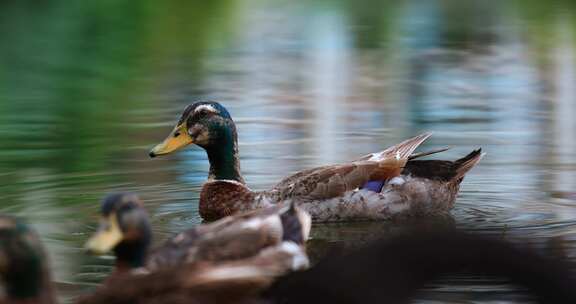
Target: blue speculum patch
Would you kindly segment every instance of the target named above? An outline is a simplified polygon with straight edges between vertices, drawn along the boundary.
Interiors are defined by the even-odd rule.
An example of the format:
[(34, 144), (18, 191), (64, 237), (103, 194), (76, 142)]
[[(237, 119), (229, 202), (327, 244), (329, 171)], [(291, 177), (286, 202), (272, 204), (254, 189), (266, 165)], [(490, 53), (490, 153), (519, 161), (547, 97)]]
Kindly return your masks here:
[(378, 193), (379, 192), (380, 192), (384, 184), (384, 181), (368, 181), (368, 182), (364, 184), (365, 185), (360, 188), (363, 189), (367, 189)]

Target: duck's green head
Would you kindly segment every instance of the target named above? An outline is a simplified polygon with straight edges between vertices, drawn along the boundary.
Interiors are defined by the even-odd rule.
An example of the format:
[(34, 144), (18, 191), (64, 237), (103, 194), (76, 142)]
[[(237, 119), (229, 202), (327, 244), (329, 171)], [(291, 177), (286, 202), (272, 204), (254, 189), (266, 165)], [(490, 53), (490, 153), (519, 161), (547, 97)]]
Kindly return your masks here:
[(236, 127), (227, 109), (217, 102), (207, 101), (192, 104), (186, 107), (173, 130), (163, 142), (155, 146), (149, 153), (150, 157), (167, 154), (171, 153), (190, 144), (195, 144), (202, 147), (207, 150), (217, 147), (228, 145), (232, 146), (236, 144)]
[(146, 252), (151, 241), (151, 230), (148, 215), (137, 195), (130, 193), (117, 193), (106, 196), (102, 202), (101, 209), (101, 217), (100, 224), (97, 230), (94, 234), (88, 241), (85, 246), (88, 251), (95, 254), (104, 254), (113, 250), (119, 262), (124, 262), (131, 267), (139, 267), (143, 265)]
[(23, 302), (28, 303), (53, 303), (53, 296), (51, 288), (49, 275), (43, 247), (36, 233), (25, 223), (21, 220), (6, 216), (0, 216), (0, 289), (4, 289), (0, 293), (0, 303), (17, 303)]

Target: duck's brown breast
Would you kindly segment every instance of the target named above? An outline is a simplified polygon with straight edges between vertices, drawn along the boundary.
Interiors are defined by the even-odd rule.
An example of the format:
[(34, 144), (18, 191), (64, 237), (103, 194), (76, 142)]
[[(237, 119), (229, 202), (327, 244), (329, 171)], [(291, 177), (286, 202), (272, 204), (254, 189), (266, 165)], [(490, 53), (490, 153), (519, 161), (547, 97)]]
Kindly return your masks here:
[(200, 195), (199, 206), (199, 212), (202, 218), (209, 221), (216, 220), (227, 216), (232, 215), (244, 210), (250, 210), (251, 201), (253, 202), (256, 194), (240, 182), (229, 180), (215, 180), (213, 181), (209, 181), (204, 184)]

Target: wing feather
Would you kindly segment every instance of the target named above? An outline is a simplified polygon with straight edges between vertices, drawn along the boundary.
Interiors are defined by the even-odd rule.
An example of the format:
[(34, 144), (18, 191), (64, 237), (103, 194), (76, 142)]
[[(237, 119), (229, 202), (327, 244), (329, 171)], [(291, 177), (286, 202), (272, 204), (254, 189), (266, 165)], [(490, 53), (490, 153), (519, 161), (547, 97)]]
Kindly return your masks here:
[(370, 180), (386, 180), (399, 175), (413, 151), (432, 134), (426, 133), (405, 141), (378, 153), (373, 154), (368, 158), (344, 164), (318, 167), (299, 172), (283, 180), (275, 186), (272, 190), (280, 199), (291, 199), (296, 198), (306, 200), (319, 200), (333, 198), (360, 187)]

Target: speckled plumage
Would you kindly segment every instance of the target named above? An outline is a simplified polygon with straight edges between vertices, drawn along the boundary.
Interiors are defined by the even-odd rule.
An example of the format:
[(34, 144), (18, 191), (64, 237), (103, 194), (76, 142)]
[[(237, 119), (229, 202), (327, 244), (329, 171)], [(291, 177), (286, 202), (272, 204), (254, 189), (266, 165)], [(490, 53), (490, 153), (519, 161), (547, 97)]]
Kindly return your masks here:
[[(421, 161), (413, 159), (426, 155), (444, 151), (445, 149), (425, 153), (413, 154), (414, 150), (429, 137), (429, 133), (420, 135), (380, 152), (369, 154), (351, 162), (314, 168), (298, 172), (282, 180), (269, 190), (256, 192), (246, 186), (240, 172), (236, 128), (228, 111), (217, 102), (200, 102), (188, 106), (171, 134), (178, 134), (185, 130), (191, 135), (188, 140), (175, 139), (179, 142), (175, 147), (171, 142), (174, 135), (170, 135), (164, 142), (153, 149), (149, 155), (153, 156), (170, 153), (191, 143), (195, 143), (206, 150), (210, 163), (210, 174), (202, 189), (199, 204), (200, 215), (207, 220), (213, 220), (243, 211), (272, 206), (287, 199), (292, 200), (311, 214), (314, 221), (382, 220), (402, 216), (412, 216), (446, 212), (452, 208), (463, 176), (480, 160), (482, 153), (478, 150), (457, 161)], [(202, 111), (202, 108), (211, 105), (211, 112)], [(387, 182), (396, 177), (401, 178), (395, 183)], [(217, 159), (226, 160), (225, 164)]]

